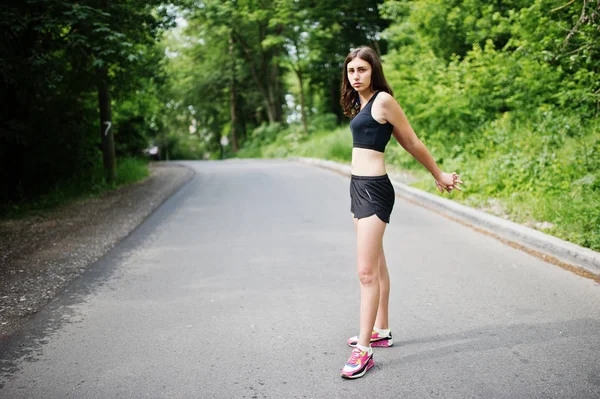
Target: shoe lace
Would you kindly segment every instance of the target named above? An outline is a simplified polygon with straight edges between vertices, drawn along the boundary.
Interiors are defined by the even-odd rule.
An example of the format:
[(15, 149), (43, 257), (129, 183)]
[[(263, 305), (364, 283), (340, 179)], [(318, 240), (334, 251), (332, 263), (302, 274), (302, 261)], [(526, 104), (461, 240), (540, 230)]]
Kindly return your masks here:
[(360, 349), (356, 348), (352, 351), (352, 352), (350, 357), (347, 363), (350, 364), (357, 364), (359, 359), (361, 356), (363, 352)]

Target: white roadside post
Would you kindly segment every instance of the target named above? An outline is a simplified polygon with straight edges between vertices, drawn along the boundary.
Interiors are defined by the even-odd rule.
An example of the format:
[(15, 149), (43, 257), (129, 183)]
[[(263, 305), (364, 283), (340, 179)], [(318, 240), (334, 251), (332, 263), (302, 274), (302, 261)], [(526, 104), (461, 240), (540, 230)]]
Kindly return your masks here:
[(221, 147), (221, 159), (224, 159), (224, 151), (225, 147), (229, 144), (229, 140), (227, 136), (222, 136), (220, 141)]

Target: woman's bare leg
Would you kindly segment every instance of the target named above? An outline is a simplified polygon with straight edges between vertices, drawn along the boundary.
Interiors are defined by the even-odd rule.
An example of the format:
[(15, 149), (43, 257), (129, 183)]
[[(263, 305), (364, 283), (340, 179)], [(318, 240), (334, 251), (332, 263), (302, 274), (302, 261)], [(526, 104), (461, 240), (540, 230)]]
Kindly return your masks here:
[[(389, 329), (389, 321), (388, 317), (389, 313), (389, 304), (390, 282), (388, 269), (384, 251), (382, 246), (378, 261), (379, 267), (379, 280), (380, 294), (379, 305), (374, 326), (380, 329)], [(353, 218), (356, 232), (358, 228), (357, 225), (358, 219)]]
[(379, 286), (380, 292), (379, 301), (379, 305), (374, 326), (380, 329), (388, 329), (389, 327), (388, 315), (389, 307), (390, 280), (384, 251), (382, 246), (378, 261), (379, 269)]
[(380, 296), (380, 272), (379, 261), (382, 250), (382, 240), (386, 224), (375, 215), (358, 220), (357, 225), (357, 261), (358, 275), (360, 283), (360, 321), (359, 344), (365, 346), (370, 346), (370, 341), (371, 333), (373, 329), (379, 306)]

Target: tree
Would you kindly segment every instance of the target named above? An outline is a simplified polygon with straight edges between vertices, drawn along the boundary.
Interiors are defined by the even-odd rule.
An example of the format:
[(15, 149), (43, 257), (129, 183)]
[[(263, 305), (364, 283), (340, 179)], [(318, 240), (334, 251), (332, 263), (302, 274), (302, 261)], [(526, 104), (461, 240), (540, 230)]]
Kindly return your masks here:
[[(110, 118), (112, 103), (117, 103), (147, 76), (141, 72), (160, 32), (172, 23), (173, 18), (166, 7), (160, 7), (161, 1), (123, 1), (85, 0), (74, 3), (55, 0), (4, 1), (0, 7), (0, 28), (5, 39), (0, 45), (0, 97), (6, 107), (0, 117), (0, 178), (2, 182), (2, 202), (14, 201), (22, 198), (35, 196), (62, 181), (77, 180), (90, 182), (96, 165), (98, 141), (103, 141), (107, 180), (114, 178), (113, 159), (110, 140), (113, 125)], [(90, 129), (101, 108), (100, 137), (95, 129)]]
[[(279, 46), (270, 46), (266, 47), (262, 44), (269, 34), (277, 35), (281, 32), (282, 26), (270, 26), (269, 22), (274, 15), (273, 2), (263, 0), (208, 0), (201, 3), (201, 6), (193, 9), (191, 18), (196, 18), (206, 29), (218, 30), (224, 33), (222, 39), (227, 42), (230, 36), (234, 44), (245, 61), (252, 79), (262, 95), (264, 108), (270, 123), (282, 122), (282, 103), (281, 76), (279, 64), (274, 60), (284, 50)], [(227, 28), (227, 32), (222, 31)]]
[(299, 9), (306, 10), (306, 26), (310, 27), (310, 34), (307, 39), (307, 46), (310, 50), (309, 67), (306, 74), (312, 85), (318, 89), (325, 105), (323, 112), (329, 112), (335, 114), (339, 124), (343, 119), (343, 114), (339, 104), (342, 67), (346, 56), (351, 49), (364, 45), (369, 45), (381, 55), (386, 53), (387, 46), (384, 40), (380, 37), (380, 33), (389, 25), (389, 21), (382, 18), (379, 14), (378, 8), (382, 0), (350, 0), (342, 2), (334, 0), (298, 0), (297, 5)]
[(145, 46), (150, 46), (160, 31), (174, 23), (168, 13), (163, 12), (162, 19), (155, 17), (154, 12), (163, 1), (151, 0), (129, 0), (114, 2), (107, 0), (89, 0), (84, 3), (70, 4), (71, 10), (64, 12), (72, 18), (71, 24), (73, 28), (70, 34), (70, 44), (87, 55), (91, 63), (90, 67), (94, 70), (98, 93), (101, 145), (104, 163), (105, 177), (108, 182), (115, 181), (115, 156), (111, 102), (111, 80), (122, 74), (127, 74), (130, 65), (144, 61)]

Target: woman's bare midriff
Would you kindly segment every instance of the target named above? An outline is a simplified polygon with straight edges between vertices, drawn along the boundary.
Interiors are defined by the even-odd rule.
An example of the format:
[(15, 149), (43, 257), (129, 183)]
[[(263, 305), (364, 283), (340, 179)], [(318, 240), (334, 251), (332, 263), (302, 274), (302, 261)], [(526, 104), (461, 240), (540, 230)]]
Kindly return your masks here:
[(374, 150), (359, 148), (352, 148), (352, 174), (358, 176), (381, 176), (386, 174), (384, 158), (384, 153)]

